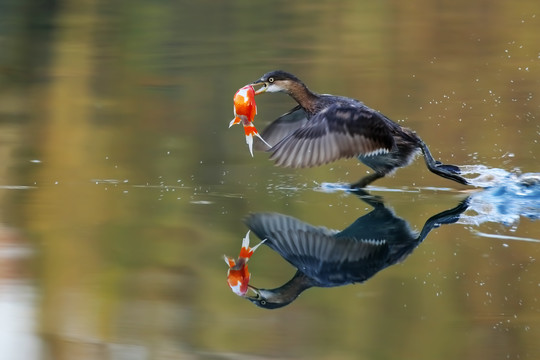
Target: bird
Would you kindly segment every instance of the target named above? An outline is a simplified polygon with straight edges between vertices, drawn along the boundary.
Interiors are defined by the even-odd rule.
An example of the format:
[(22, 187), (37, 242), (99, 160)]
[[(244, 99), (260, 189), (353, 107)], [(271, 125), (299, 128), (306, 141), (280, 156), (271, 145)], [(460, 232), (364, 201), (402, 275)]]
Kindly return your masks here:
[(420, 232), (414, 231), (407, 221), (395, 215), (393, 211), (385, 205), (382, 199), (368, 195), (360, 188), (357, 195), (365, 202), (374, 208), (370, 213), (363, 215), (342, 231), (333, 230), (322, 226), (314, 226), (290, 216), (277, 213), (256, 213), (250, 215), (244, 220), (249, 229), (262, 239), (267, 239), (264, 243), (297, 269), (293, 277), (281, 286), (273, 289), (258, 288), (249, 284), (250, 291), (245, 298), (257, 306), (267, 309), (275, 309), (289, 305), (304, 291), (312, 287), (322, 287), (326, 288), (364, 282), (385, 268), (404, 261), (428, 235), (431, 230), (445, 224), (455, 223), (469, 206), (469, 198), (465, 199), (452, 209), (443, 211), (429, 218)]
[(427, 146), (415, 132), (394, 122), (381, 113), (365, 105), (360, 101), (352, 98), (327, 94), (319, 94), (312, 91), (296, 76), (283, 70), (276, 70), (267, 73), (249, 85), (257, 87), (255, 94), (278, 92), (286, 93), (299, 104), (275, 120), (261, 132), (261, 136), (271, 145), (270, 150), (259, 141), (255, 147), (259, 150), (265, 150), (271, 153), (270, 158), (278, 166), (294, 168), (314, 167), (332, 162), (342, 158), (356, 157), (363, 163), (372, 169), (373, 173), (349, 185), (353, 189), (363, 188), (374, 181), (392, 173), (398, 168), (408, 166), (418, 154), (422, 153), (429, 170), (438, 175), (465, 185), (469, 185), (468, 181), (460, 175), (461, 171), (458, 166), (444, 164), (434, 159)]

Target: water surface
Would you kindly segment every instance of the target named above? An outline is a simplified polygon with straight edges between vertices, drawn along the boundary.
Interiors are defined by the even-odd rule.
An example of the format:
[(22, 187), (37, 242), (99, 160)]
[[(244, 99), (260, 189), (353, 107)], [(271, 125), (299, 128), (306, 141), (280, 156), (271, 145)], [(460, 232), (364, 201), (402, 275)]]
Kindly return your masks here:
[[(540, 355), (540, 291), (538, 197), (514, 188), (523, 173), (539, 174), (540, 4), (534, 1), (446, 2), (420, 1), (365, 4), (357, 1), (333, 2), (143, 2), (120, 3), (67, 1), (42, 3), (6, 1), (0, 10), (0, 160), (0, 351), (6, 359), (202, 359), (225, 358), (342, 359), (537, 359)], [(416, 131), (441, 161), (483, 170), (484, 180), (500, 192), (459, 185), (430, 173), (421, 160), (366, 189), (418, 232), (428, 219), (470, 197), (475, 201), (457, 222), (435, 228), (404, 262), (385, 268), (363, 284), (306, 290), (292, 305), (273, 311), (258, 308), (232, 293), (226, 284), (223, 254), (236, 255), (247, 228), (241, 219), (253, 212), (277, 212), (311, 224), (341, 230), (373, 209), (355, 195), (325, 185), (356, 181), (369, 170), (354, 160), (344, 160), (314, 169), (296, 170), (275, 168), (263, 152), (250, 157), (240, 128), (226, 129), (232, 117), (232, 97), (236, 89), (277, 68), (295, 73), (315, 91), (352, 96)], [(265, 245), (249, 261), (254, 285), (275, 288), (292, 277), (296, 269)], [(283, 93), (259, 96), (256, 124), (261, 127), (294, 105)]]

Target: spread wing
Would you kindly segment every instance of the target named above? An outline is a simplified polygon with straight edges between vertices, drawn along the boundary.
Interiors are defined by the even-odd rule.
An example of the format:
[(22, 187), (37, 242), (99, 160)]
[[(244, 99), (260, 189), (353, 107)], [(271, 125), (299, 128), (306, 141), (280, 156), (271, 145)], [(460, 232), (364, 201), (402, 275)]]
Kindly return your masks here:
[[(263, 139), (271, 145), (273, 146), (287, 136), (307, 123), (307, 117), (304, 111), (299, 105), (287, 112), (288, 113), (282, 115), (267, 126), (260, 134)], [(257, 139), (254, 144), (254, 149), (260, 151), (265, 151), (269, 149), (263, 142)]]
[(362, 281), (380, 270), (388, 252), (388, 246), (385, 240), (379, 240), (352, 238), (335, 238), (337, 231), (328, 229), (324, 227), (316, 227), (289, 216), (273, 213), (259, 213), (250, 215), (245, 221), (249, 228), (261, 239), (266, 239), (265, 244), (281, 255), (287, 261), (304, 273), (322, 283), (337, 282), (349, 280), (353, 282)]
[(391, 129), (383, 115), (362, 105), (331, 105), (314, 116), (301, 127), (290, 134), (268, 150), (271, 154), (270, 159), (275, 161), (276, 165), (295, 168), (316, 166), (328, 163), (343, 158), (355, 157), (361, 155), (375, 155), (389, 152), (394, 148), (395, 144)]

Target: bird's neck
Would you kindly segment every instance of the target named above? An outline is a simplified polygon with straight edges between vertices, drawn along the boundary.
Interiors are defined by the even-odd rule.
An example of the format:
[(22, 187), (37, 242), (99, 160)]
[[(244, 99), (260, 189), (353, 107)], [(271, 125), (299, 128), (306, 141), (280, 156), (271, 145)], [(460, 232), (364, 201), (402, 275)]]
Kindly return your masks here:
[(321, 96), (317, 94), (308, 89), (303, 83), (292, 83), (288, 90), (288, 94), (308, 113), (314, 113), (316, 110), (316, 104), (320, 97)]
[(280, 302), (288, 304), (293, 301), (305, 290), (315, 285), (312, 280), (303, 273), (301, 271), (297, 271), (295, 275), (286, 283), (280, 287), (272, 290), (276, 297), (280, 298)]

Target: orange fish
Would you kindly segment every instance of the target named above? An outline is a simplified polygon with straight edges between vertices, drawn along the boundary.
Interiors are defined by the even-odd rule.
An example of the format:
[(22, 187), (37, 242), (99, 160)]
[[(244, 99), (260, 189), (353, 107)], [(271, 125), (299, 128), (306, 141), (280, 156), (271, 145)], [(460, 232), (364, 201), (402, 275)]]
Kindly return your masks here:
[(237, 260), (228, 257), (224, 254), (224, 260), (229, 266), (227, 278), (228, 285), (229, 285), (233, 292), (239, 296), (245, 296), (248, 290), (248, 286), (251, 275), (248, 270), (247, 262), (259, 246), (267, 240), (264, 240), (252, 248), (248, 247), (250, 242), (249, 235), (250, 231), (249, 230), (243, 240), (239, 256)]
[(235, 118), (230, 122), (229, 127), (241, 123), (243, 124), (246, 138), (246, 142), (253, 158), (253, 136), (257, 136), (259, 138), (269, 147), (271, 147), (259, 134), (253, 123), (257, 110), (255, 100), (255, 91), (251, 85), (247, 85), (238, 90), (234, 96), (234, 112)]

